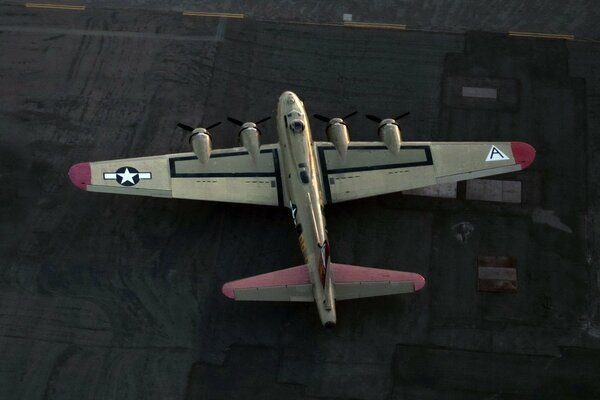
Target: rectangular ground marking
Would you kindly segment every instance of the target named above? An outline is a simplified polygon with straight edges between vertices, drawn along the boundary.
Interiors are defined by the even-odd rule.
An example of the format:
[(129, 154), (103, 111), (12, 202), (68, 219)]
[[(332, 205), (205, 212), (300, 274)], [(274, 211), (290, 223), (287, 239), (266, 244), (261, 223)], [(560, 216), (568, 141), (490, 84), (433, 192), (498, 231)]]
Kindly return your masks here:
[(430, 186), (426, 187), (402, 191), (403, 194), (421, 196), (429, 197), (448, 198), (457, 198), (457, 185), (456, 181), (451, 183), (447, 183), (435, 185)]
[(519, 204), (522, 200), (522, 185), (520, 181), (497, 180), (485, 179), (474, 179), (466, 182), (466, 194), (465, 198), (468, 200), (476, 200)]
[(344, 21), (342, 26), (349, 27), (360, 28), (383, 29), (389, 29), (406, 30), (407, 26), (403, 24), (380, 23), (364, 22), (360, 22)]
[(353, 17), (352, 18), (352, 14), (348, 14), (344, 13), (342, 18), (344, 22), (351, 22)]
[(517, 293), (517, 279), (516, 258), (509, 256), (477, 256), (477, 287), (478, 291), (483, 292)]
[(86, 6), (78, 5), (66, 5), (58, 4), (38, 3), (25, 3), (25, 7), (28, 8), (52, 9), (68, 10), (79, 11), (84, 11), (86, 8)]
[(464, 86), (462, 88), (462, 96), (465, 97), (483, 98), (497, 100), (497, 88), (476, 87), (472, 87)]
[(539, 38), (548, 39), (563, 40), (567, 40), (571, 41), (575, 39), (574, 35), (566, 34), (553, 34), (533, 32), (529, 32), (509, 31), (509, 36), (518, 37), (524, 37)]
[(218, 17), (229, 18), (242, 19), (244, 18), (244, 14), (232, 13), (210, 12), (183, 11), (185, 12), (181, 13), (185, 16), (189, 16), (210, 17)]

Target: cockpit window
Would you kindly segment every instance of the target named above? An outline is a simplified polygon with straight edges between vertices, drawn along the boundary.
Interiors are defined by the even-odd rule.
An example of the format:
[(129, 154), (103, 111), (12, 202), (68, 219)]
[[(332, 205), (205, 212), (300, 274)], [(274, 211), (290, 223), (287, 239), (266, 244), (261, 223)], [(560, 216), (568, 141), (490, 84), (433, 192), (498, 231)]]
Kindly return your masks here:
[(298, 134), (303, 132), (305, 127), (303, 121), (301, 120), (293, 120), (290, 124), (290, 128), (294, 134), (295, 133)]
[(306, 170), (301, 170), (300, 173), (300, 177), (301, 181), (305, 184), (307, 184), (311, 181), (310, 180), (309, 176)]
[(305, 163), (300, 163), (299, 165), (298, 163), (299, 171), (299, 175), (301, 180), (304, 184), (308, 184), (310, 182), (310, 178), (307, 171), (307, 164)]

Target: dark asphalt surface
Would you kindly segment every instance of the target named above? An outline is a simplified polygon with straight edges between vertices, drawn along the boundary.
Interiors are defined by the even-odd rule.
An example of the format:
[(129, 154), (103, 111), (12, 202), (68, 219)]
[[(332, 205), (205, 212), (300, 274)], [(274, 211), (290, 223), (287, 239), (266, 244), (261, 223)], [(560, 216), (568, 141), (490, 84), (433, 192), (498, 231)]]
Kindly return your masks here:
[[(3, 399), (147, 398), (151, 399), (212, 398), (448, 399), (599, 398), (600, 330), (598, 194), (600, 107), (600, 45), (591, 43), (511, 38), (499, 33), (425, 33), (185, 17), (170, 11), (98, 10), (84, 14), (28, 10), (0, 5), (0, 380)], [(412, 112), (402, 123), (405, 140), (523, 140), (535, 146), (539, 155), (529, 170), (503, 178), (522, 181), (524, 204), (432, 199), (396, 194), (336, 205), (325, 210), (334, 261), (420, 272), (429, 282), (419, 294), (339, 303), (339, 325), (333, 330), (322, 329), (313, 304), (234, 303), (219, 292), (225, 281), (300, 264), (302, 258), (287, 209), (161, 199), (125, 197), (80, 192), (67, 181), (67, 167), (76, 162), (188, 151), (187, 141), (175, 123), (212, 123), (231, 115), (240, 119), (258, 119), (274, 113), (278, 94), (291, 89), (303, 99), (309, 113), (339, 115), (355, 111), (385, 115)], [(507, 255), (518, 259), (518, 294), (479, 293), (476, 289), (476, 256)], [(504, 80), (513, 89), (494, 108), (453, 98), (449, 84), (476, 79)], [(549, 24), (551, 29), (574, 27), (569, 33), (597, 36), (586, 15)], [(375, 125), (358, 115), (348, 122), (352, 139), (375, 139)], [(235, 128), (224, 124), (213, 132), (215, 147), (235, 145)], [(458, 241), (453, 227), (465, 221), (475, 228), (465, 241)], [(275, 141), (275, 126), (270, 120), (263, 131), (263, 142)], [(315, 137), (325, 138), (322, 123), (311, 121)], [(504, 31), (516, 10), (497, 21)], [(321, 3), (301, 14), (309, 20)], [(448, 21), (458, 23), (457, 11), (449, 10)]]
[[(266, 0), (253, 2), (230, 0), (221, 1), (201, 0), (136, 0), (124, 2), (119, 0), (105, 0), (100, 3), (93, 0), (66, 1), (57, 0), (50, 2), (56, 4), (85, 5), (91, 10), (101, 12), (111, 10), (117, 13), (134, 12), (144, 14), (148, 12), (172, 12), (179, 13), (186, 11), (240, 13), (253, 20), (263, 21), (267, 20), (303, 22), (341, 23), (344, 14), (351, 14), (354, 21), (404, 24), (413, 29), (440, 32), (463, 33), (470, 30), (482, 30), (492, 32), (522, 31), (529, 32), (541, 32), (553, 34), (571, 34), (580, 39), (600, 41), (600, 27), (597, 22), (600, 18), (600, 4), (595, 0), (566, 0), (562, 1), (532, 0), (525, 1), (519, 0), (488, 1), (468, 0), (457, 1), (449, 0), (424, 1), (418, 0), (381, 0), (373, 1), (339, 0), (335, 1), (319, 0)], [(2, 0), (0, 4), (21, 7), (24, 2)]]

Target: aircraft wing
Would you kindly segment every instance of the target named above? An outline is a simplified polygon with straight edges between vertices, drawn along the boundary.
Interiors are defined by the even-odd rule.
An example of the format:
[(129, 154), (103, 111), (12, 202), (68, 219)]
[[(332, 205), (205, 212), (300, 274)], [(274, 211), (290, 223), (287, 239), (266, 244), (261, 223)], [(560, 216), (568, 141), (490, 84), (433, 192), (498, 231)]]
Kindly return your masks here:
[(202, 164), (193, 153), (184, 153), (74, 164), (68, 172), (73, 184), (82, 189), (94, 192), (214, 201), (268, 205), (283, 205), (283, 193), (279, 157), (279, 144), (261, 146), (260, 154), (255, 162), (244, 147), (213, 150), (207, 164)]
[(329, 142), (315, 142), (323, 181), (323, 188), (327, 203), (334, 203), (434, 185), (518, 171), (530, 165), (535, 157), (535, 150), (530, 144), (519, 142), (403, 142), (399, 154), (394, 154), (381, 142), (350, 142), (345, 159), (341, 158), (334, 146)]

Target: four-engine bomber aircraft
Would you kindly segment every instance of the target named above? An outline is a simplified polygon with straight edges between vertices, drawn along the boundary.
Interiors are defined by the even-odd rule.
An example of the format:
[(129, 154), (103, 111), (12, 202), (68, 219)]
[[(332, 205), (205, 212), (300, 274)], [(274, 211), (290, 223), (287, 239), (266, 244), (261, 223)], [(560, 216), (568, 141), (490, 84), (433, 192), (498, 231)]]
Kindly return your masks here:
[(266, 145), (259, 144), (260, 132), (256, 123), (227, 119), (240, 126), (239, 137), (242, 147), (212, 150), (209, 128), (192, 128), (182, 124), (178, 126), (192, 132), (190, 140), (194, 152), (76, 164), (69, 169), (69, 176), (74, 185), (87, 191), (279, 206), (290, 207), (305, 261), (303, 265), (226, 283), (221, 290), (225, 295), (236, 300), (273, 301), (315, 301), (322, 324), (332, 327), (336, 322), (335, 300), (341, 300), (413, 292), (424, 287), (425, 279), (417, 273), (378, 269), (332, 263), (323, 210), (325, 205), (398, 191), (522, 170), (530, 165), (535, 157), (535, 148), (523, 142), (402, 142), (398, 119), (380, 119), (371, 115), (366, 116), (379, 123), (378, 132), (381, 142), (350, 142), (347, 127), (342, 118), (314, 117), (328, 122), (327, 131), (329, 142), (313, 141), (306, 111), (302, 102), (294, 93), (287, 91), (279, 97), (277, 115), (279, 143)]

